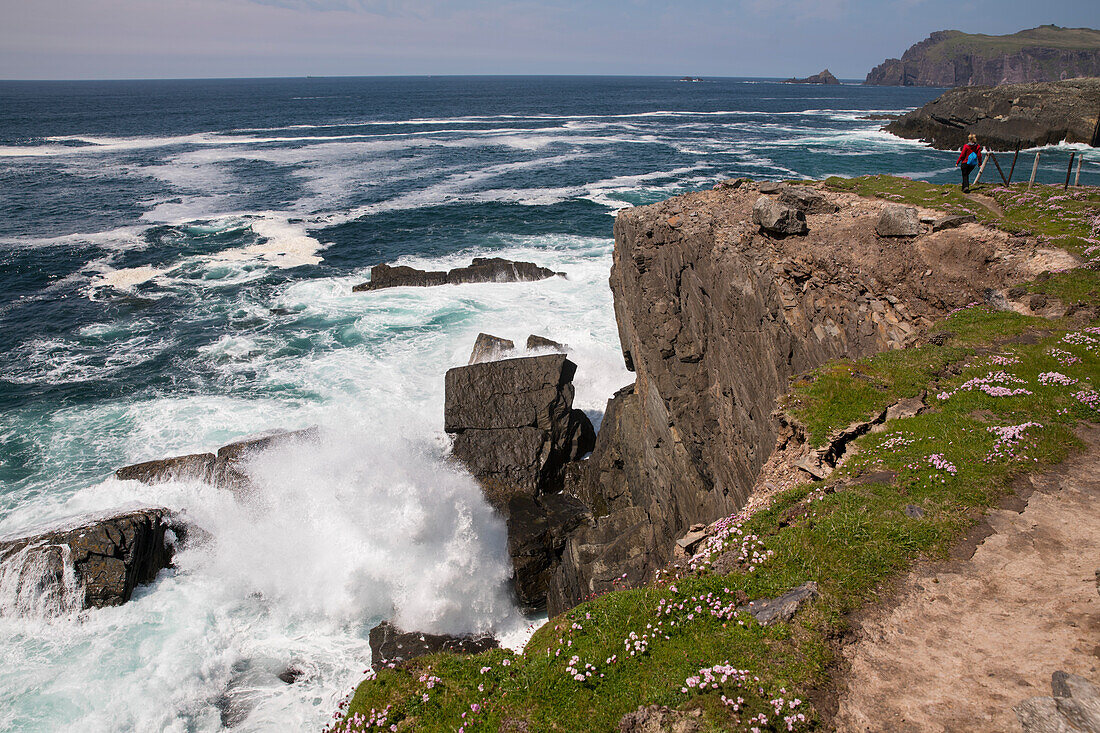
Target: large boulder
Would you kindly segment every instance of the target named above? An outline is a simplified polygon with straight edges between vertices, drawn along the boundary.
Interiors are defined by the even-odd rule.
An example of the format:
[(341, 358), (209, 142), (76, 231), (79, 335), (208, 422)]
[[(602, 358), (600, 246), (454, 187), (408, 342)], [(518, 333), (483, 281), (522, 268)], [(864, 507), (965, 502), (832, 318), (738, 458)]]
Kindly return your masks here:
[(418, 632), (405, 632), (389, 622), (383, 622), (370, 630), (369, 637), (372, 669), (376, 671), (405, 662), (417, 657), (442, 652), (465, 654), (475, 654), (499, 647), (499, 643), (493, 636), (486, 634), (461, 636), (429, 634)]
[(788, 186), (779, 193), (779, 202), (795, 207), (806, 214), (834, 213), (840, 208), (815, 189), (803, 186)]
[(216, 457), (213, 453), (202, 453), (148, 461), (116, 469), (115, 475), (120, 480), (135, 480), (148, 484), (154, 484), (172, 481), (184, 481), (191, 480), (212, 483), (215, 471)]
[(157, 508), (138, 510), (85, 522), (74, 528), (53, 530), (30, 536), (0, 541), (0, 590), (6, 599), (0, 610), (14, 609), (17, 614), (58, 615), (84, 609), (119, 605), (129, 600), (137, 585), (151, 582), (160, 570), (170, 566), (172, 551), (165, 538), (169, 527), (169, 510)]
[(760, 226), (763, 230), (771, 234), (781, 236), (805, 234), (808, 230), (804, 213), (795, 207), (780, 202), (762, 194), (756, 201), (753, 207), (752, 214), (753, 222)]
[(513, 494), (538, 495), (560, 485), (563, 466), (590, 451), (596, 439), (591, 423), (583, 412), (572, 408), (574, 390), (571, 382), (577, 367), (561, 353), (481, 363), (451, 369), (446, 373), (444, 429), (455, 435), (453, 455), (465, 463), (484, 486), (491, 501), (501, 508)]
[(479, 363), (498, 360), (504, 358), (514, 351), (515, 346), (513, 341), (483, 333), (478, 333), (468, 364)]
[(353, 292), (368, 291), (401, 286), (419, 287), (455, 284), (498, 282), (525, 282), (541, 280), (556, 276), (564, 277), (565, 273), (553, 271), (530, 262), (508, 260), (501, 258), (474, 258), (470, 266), (452, 269), (448, 272), (438, 271), (426, 271), (406, 266), (394, 266), (383, 264), (372, 267), (370, 281), (353, 286)]
[(529, 351), (539, 350), (554, 351), (561, 353), (567, 353), (569, 349), (565, 345), (553, 340), (539, 335), (532, 334), (528, 336), (526, 343), (526, 349)]
[(918, 211), (915, 207), (899, 205), (888, 205), (883, 208), (877, 221), (875, 229), (877, 234), (884, 237), (909, 237), (921, 234), (922, 228)]

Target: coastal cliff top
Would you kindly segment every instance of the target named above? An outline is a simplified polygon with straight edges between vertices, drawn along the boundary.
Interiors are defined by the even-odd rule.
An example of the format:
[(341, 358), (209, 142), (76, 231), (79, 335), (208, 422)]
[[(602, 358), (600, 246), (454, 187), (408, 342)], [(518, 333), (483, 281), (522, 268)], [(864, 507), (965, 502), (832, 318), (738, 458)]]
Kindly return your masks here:
[(1100, 30), (1088, 28), (1065, 28), (1054, 25), (1043, 25), (1038, 27), (1004, 35), (971, 34), (955, 30), (946, 30), (933, 33), (924, 41), (913, 46), (903, 54), (902, 59), (919, 48), (919, 52), (931, 59), (940, 60), (964, 53), (987, 58), (1018, 52), (1024, 48), (1039, 47), (1065, 50), (1100, 51)]

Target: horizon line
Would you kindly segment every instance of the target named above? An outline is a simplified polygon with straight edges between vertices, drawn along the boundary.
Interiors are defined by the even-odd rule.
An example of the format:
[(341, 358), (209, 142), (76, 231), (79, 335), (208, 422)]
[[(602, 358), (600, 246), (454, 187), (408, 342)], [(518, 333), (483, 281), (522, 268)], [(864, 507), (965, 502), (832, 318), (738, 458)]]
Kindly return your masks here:
[[(559, 74), (547, 73), (525, 74), (442, 74), (308, 74), (289, 76), (219, 76), (197, 77), (106, 77), (84, 78), (0, 78), (0, 83), (11, 82), (63, 82), (67, 83), (90, 82), (171, 81), (223, 81), (337, 79), (413, 78), (418, 79), (441, 78), (614, 78), (693, 80), (704, 82), (710, 80), (751, 80), (783, 82), (792, 77), (739, 76), (721, 75), (673, 74)], [(837, 77), (840, 81), (861, 82), (865, 79)], [(831, 86), (824, 84), (808, 84), (805, 86)]]

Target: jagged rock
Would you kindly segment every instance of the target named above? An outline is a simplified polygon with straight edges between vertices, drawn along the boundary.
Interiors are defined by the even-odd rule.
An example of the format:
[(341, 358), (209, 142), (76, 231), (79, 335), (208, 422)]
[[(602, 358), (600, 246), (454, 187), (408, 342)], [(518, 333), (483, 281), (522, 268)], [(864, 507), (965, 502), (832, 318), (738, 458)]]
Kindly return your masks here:
[(751, 179), (742, 177), (738, 178), (728, 179), (721, 181), (714, 187), (719, 190), (730, 190), (739, 188), (743, 185), (751, 181)]
[(1013, 707), (1024, 733), (1082, 733), (1078, 730), (1070, 727), (1061, 715), (1053, 698), (1049, 697), (1032, 697)]
[(787, 184), (780, 181), (761, 181), (756, 187), (759, 192), (763, 194), (775, 194), (779, 193), (787, 187)]
[(393, 266), (382, 264), (372, 267), (371, 280), (353, 287), (353, 292), (368, 291), (401, 286), (421, 287), (454, 284), (498, 282), (524, 282), (542, 280), (556, 275), (564, 277), (565, 273), (553, 271), (530, 262), (512, 261), (500, 258), (474, 258), (471, 265), (446, 271), (426, 271), (406, 266)]
[(883, 129), (904, 138), (924, 140), (940, 150), (957, 150), (965, 143), (969, 134), (975, 134), (987, 150), (1003, 151), (1057, 144), (1063, 141), (1100, 145), (1096, 123), (1097, 111), (1100, 106), (1100, 78), (1091, 78), (1042, 83), (1004, 85), (991, 87), (962, 87), (951, 90), (920, 108), (902, 115)]
[(475, 654), (499, 647), (499, 642), (489, 634), (460, 636), (431, 634), (403, 631), (389, 622), (383, 622), (370, 630), (369, 639), (372, 660), (371, 665), (375, 671), (421, 656), (443, 652), (462, 654)]
[(10, 598), (14, 595), (16, 611), (26, 613), (61, 613), (81, 609), (120, 605), (128, 601), (137, 585), (152, 582), (158, 572), (170, 565), (172, 552), (164, 537), (169, 527), (168, 510), (159, 508), (133, 511), (90, 521), (74, 528), (51, 531), (32, 536), (0, 541), (0, 586)]
[(805, 78), (789, 78), (782, 83), (799, 84), (812, 84), (835, 85), (839, 85), (840, 81), (826, 68), (823, 71)]
[(247, 493), (254, 489), (248, 477), (246, 467), (247, 461), (259, 453), (279, 446), (301, 441), (315, 440), (319, 434), (318, 428), (312, 427), (291, 432), (279, 430), (245, 438), (221, 447), (217, 452), (214, 470), (214, 483), (220, 488)]
[(899, 205), (887, 205), (883, 209), (876, 224), (875, 229), (879, 236), (888, 237), (908, 237), (920, 235), (922, 230), (917, 208)]
[(504, 358), (515, 349), (514, 342), (510, 340), (497, 337), (484, 333), (478, 333), (468, 364), (479, 363), (498, 360)]
[(580, 525), (591, 522), (591, 515), (587, 507), (573, 497), (563, 494), (550, 494), (537, 499), (519, 493), (511, 497), (507, 506), (508, 547), (514, 570), (513, 581), (517, 599), (524, 607), (536, 609), (545, 606), (548, 587), (558, 564), (567, 535)]
[(294, 684), (306, 674), (305, 671), (295, 664), (291, 664), (285, 669), (277, 675), (278, 679), (286, 684)]
[(702, 711), (698, 709), (688, 711), (676, 710), (663, 706), (651, 705), (647, 707), (643, 706), (632, 712), (625, 715), (620, 719), (619, 728), (620, 733), (698, 733), (704, 729), (701, 722), (702, 716)]
[(770, 233), (782, 236), (804, 234), (807, 230), (807, 226), (804, 213), (798, 209), (779, 202), (767, 196), (760, 196), (754, 205), (752, 213), (753, 221), (766, 231)]
[(1062, 671), (1055, 671), (1051, 679), (1052, 697), (1035, 697), (1025, 700), (1013, 708), (1025, 733), (1100, 733), (1100, 688), (1082, 677)]
[(960, 226), (964, 224), (977, 222), (976, 215), (950, 215), (934, 219), (932, 223), (932, 230), (936, 232)]
[(751, 613), (760, 624), (766, 626), (779, 621), (789, 622), (801, 606), (808, 601), (818, 597), (819, 593), (817, 585), (814, 581), (809, 581), (774, 599), (756, 600), (736, 610)]
[(566, 346), (560, 343), (538, 335), (530, 334), (526, 342), (526, 347), (528, 351), (539, 349), (552, 350), (561, 353), (566, 353), (568, 350)]
[(216, 457), (211, 453), (202, 453), (149, 461), (120, 468), (114, 473), (119, 480), (135, 480), (148, 484), (153, 484), (171, 481), (183, 481), (194, 480), (206, 482), (213, 482)]
[(802, 186), (787, 186), (779, 195), (779, 201), (794, 207), (807, 214), (834, 213), (840, 209), (836, 204), (830, 201), (823, 195), (814, 189)]
[(562, 467), (591, 450), (595, 432), (583, 411), (572, 409), (574, 390), (571, 382), (577, 367), (561, 353), (468, 365), (448, 370), (445, 380), (445, 430), (455, 435), (453, 454), (465, 463), (486, 489), (490, 499), (500, 508), (513, 494), (522, 493), (532, 496), (544, 493), (560, 484)]

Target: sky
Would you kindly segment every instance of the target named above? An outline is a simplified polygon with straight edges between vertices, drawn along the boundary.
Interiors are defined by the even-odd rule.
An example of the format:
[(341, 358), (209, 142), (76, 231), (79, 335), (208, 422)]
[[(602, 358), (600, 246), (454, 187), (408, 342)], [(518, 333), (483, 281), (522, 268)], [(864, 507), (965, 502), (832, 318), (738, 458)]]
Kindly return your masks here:
[(0, 79), (76, 79), (411, 75), (436, 74), (579, 74), (772, 77), (805, 76), (827, 68), (842, 79), (862, 79), (872, 67), (942, 28), (1001, 35), (1047, 23), (1070, 27), (1100, 27), (1099, 0), (654, 0), (304, 0), (0, 0)]

